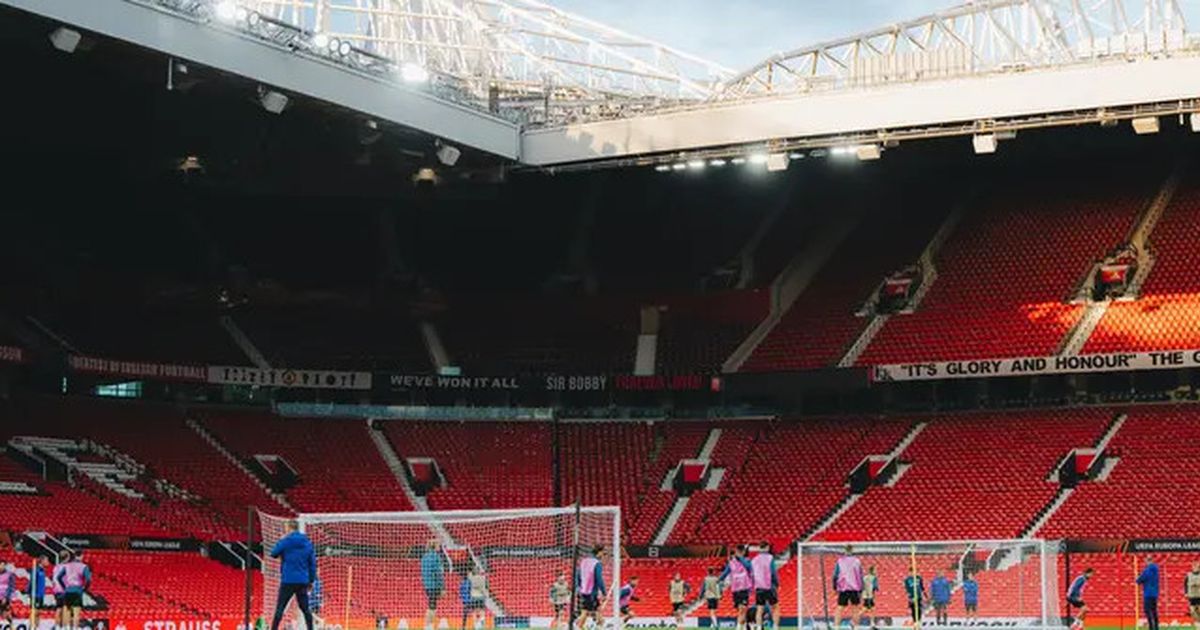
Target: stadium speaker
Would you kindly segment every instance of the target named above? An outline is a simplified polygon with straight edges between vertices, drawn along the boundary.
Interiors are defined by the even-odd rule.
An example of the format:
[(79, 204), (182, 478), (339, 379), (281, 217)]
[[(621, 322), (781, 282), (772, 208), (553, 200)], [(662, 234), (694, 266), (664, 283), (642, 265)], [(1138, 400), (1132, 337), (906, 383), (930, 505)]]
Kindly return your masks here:
[(49, 35), (49, 40), (56, 49), (68, 53), (74, 53), (82, 40), (82, 36), (78, 31), (64, 27), (59, 27)]
[(289, 98), (285, 95), (276, 91), (260, 88), (259, 101), (263, 108), (267, 111), (273, 114), (278, 114), (282, 113), (289, 103)]
[(975, 154), (991, 154), (996, 152), (997, 148), (997, 138), (995, 134), (978, 134), (973, 137), (972, 141)]
[(453, 167), (457, 162), (461, 156), (461, 150), (451, 145), (439, 143), (436, 153), (438, 159), (444, 166)]
[(1160, 128), (1159, 119), (1153, 116), (1134, 118), (1132, 121), (1132, 125), (1136, 134), (1143, 135), (1158, 133)]

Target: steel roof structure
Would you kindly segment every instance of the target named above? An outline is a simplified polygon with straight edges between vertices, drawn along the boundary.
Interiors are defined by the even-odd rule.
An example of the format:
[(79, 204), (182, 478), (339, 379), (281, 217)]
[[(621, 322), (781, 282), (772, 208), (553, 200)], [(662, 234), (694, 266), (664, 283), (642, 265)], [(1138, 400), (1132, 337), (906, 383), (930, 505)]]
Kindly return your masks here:
[(558, 9), (538, 0), (41, 0), (0, 0), (5, 4), (250, 78), (279, 89), (318, 98), (531, 166), (641, 163), (776, 147), (830, 146), (848, 142), (896, 141), (926, 134), (970, 133), (980, 128), (1015, 129), (1153, 114), (1184, 113), (1200, 110), (1200, 45), (1189, 33), (1179, 0), (978, 0), (932, 15), (773, 56), (739, 74), (719, 64)]

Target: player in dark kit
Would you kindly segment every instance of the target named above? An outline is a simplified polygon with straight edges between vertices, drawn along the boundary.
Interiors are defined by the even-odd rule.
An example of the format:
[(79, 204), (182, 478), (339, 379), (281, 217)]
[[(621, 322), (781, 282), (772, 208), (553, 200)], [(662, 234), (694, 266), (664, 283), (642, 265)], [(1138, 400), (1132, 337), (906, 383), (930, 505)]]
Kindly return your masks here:
[(919, 622), (921, 618), (923, 605), (926, 600), (923, 580), (916, 572), (914, 567), (909, 576), (904, 579), (904, 588), (909, 606), (911, 618), (914, 624)]
[(421, 579), (427, 602), (425, 621), (425, 630), (432, 630), (439, 600), (444, 589), (444, 575), (447, 571), (448, 567), (441, 552), (439, 543), (435, 540), (431, 540), (427, 543), (426, 550), (420, 560)]
[(1092, 568), (1086, 568), (1072, 583), (1068, 591), (1067, 600), (1069, 606), (1076, 609), (1075, 621), (1071, 624), (1071, 628), (1076, 629), (1082, 628), (1087, 612), (1087, 606), (1083, 598), (1086, 585), (1092, 576), (1094, 572)]
[(935, 613), (935, 620), (938, 625), (948, 625), (948, 610), (953, 590), (953, 586), (947, 574), (936, 575), (931, 582), (929, 592), (932, 600)]

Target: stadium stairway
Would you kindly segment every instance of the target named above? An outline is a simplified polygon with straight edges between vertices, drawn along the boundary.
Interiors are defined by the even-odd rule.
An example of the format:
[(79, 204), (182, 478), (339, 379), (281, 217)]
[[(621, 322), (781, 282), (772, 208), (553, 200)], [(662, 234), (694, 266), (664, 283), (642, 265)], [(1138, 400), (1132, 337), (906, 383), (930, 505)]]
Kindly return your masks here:
[[(1124, 242), (1161, 185), (1159, 164), (1146, 164), (1135, 171), (1110, 163), (1085, 176), (1024, 179), (1020, 187), (1001, 183), (965, 214), (960, 225), (941, 249), (937, 261), (939, 276), (915, 314), (890, 318), (858, 359), (857, 365), (1053, 355), (1082, 315), (1083, 306), (1065, 302), (1081, 275), (1101, 254)], [(1112, 170), (1121, 170), (1122, 176), (1103, 177)]]
[(429, 355), (430, 361), (436, 372), (441, 373), (441, 370), (450, 366), (451, 362), (437, 326), (431, 321), (423, 321), (419, 323), (419, 329), (426, 349)]
[[(1131, 231), (1127, 241), (1138, 253), (1138, 268), (1128, 290), (1117, 300), (1124, 301), (1137, 300), (1141, 287), (1154, 265), (1156, 258), (1153, 251), (1149, 246), (1151, 236), (1163, 215), (1170, 206), (1179, 185), (1181, 169), (1177, 167), (1167, 178), (1148, 205)], [(1108, 299), (1096, 301), (1091, 298), (1101, 261), (1089, 267), (1078, 287), (1075, 301), (1086, 305), (1084, 312), (1076, 324), (1063, 339), (1058, 355), (1073, 356), (1080, 354), (1095, 330), (1103, 320), (1113, 301)]]
[[(1195, 245), (1200, 228), (1200, 186), (1186, 179), (1171, 201), (1143, 249), (1152, 252), (1153, 268), (1146, 271), (1136, 300), (1112, 302), (1080, 351), (1084, 354), (1113, 352), (1175, 350), (1200, 347), (1200, 319), (1197, 315), (1200, 291), (1200, 277), (1195, 272), (1198, 260)], [(1140, 267), (1137, 275), (1144, 275)]]
[[(690, 501), (690, 495), (684, 494), (677, 494), (671, 508), (664, 517), (653, 537), (651, 544), (662, 545), (666, 544)], [(721, 428), (712, 428), (709, 432), (694, 459), (706, 464), (710, 462), (711, 456), (719, 442), (722, 432)], [(676, 475), (680, 474), (680, 465), (677, 466), (669, 471), (663, 481), (663, 487), (672, 487)], [(695, 492), (711, 492), (717, 488), (707, 485)], [(710, 469), (709, 475), (720, 474)]]
[(1200, 431), (1196, 422), (1197, 411), (1193, 406), (1164, 404), (1132, 407), (1127, 410), (1127, 417), (1106, 447), (1106, 451), (1120, 459), (1103, 480), (1081, 483), (1071, 497), (1039, 531), (1043, 538), (1061, 538), (1084, 537), (1121, 539), (1132, 538), (1159, 538), (1182, 539), (1200, 537), (1200, 525), (1191, 509), (1181, 509), (1190, 504), (1200, 466)]
[(830, 256), (821, 262), (811, 279), (791, 302), (749, 357), (740, 367), (741, 371), (803, 370), (833, 367), (843, 358), (870, 325), (872, 320), (857, 315), (885, 276), (913, 262), (929, 244), (951, 210), (951, 203), (923, 198), (919, 204), (909, 203), (896, 191), (897, 198), (881, 203), (863, 216)]
[[(950, 236), (962, 218), (963, 208), (960, 204), (951, 211), (918, 258), (918, 266), (922, 272), (921, 284), (903, 312), (910, 313), (916, 309), (937, 279), (936, 257), (942, 245)], [(874, 313), (867, 325), (839, 360), (837, 366), (841, 368), (852, 367), (874, 338), (883, 328), (892, 315), (888, 313)], [(872, 298), (877, 298), (881, 288), (877, 288)]]
[[(1074, 486), (1061, 483), (1060, 476), (1061, 467), (1057, 465), (1049, 478), (1051, 482), (1060, 483), (1058, 492), (1045, 507), (1040, 510), (1028, 527), (1021, 531), (1019, 538), (1035, 538), (1041, 529), (1070, 498), (1075, 490)], [(1093, 446), (1098, 456), (1104, 456), (1107, 446), (1117, 434), (1125, 422), (1128, 416), (1124, 413), (1117, 413), (1104, 433)]]
[[(833, 525), (840, 516), (852, 508), (857, 501), (864, 496), (865, 492), (851, 492), (847, 493), (846, 497), (831, 509), (829, 514), (802, 536), (803, 540), (810, 541), (818, 538), (821, 533)], [(889, 461), (894, 460), (898, 461), (908, 447), (921, 433), (928, 426), (928, 422), (916, 422), (911, 429), (887, 455)], [(887, 480), (887, 484), (893, 484), (907, 467), (898, 467), (892, 479)]]
[[(400, 466), (399, 471), (406, 475), (405, 461), (428, 459), (435, 465), (440, 479), (424, 496), (431, 509), (501, 509), (550, 506), (554, 502), (553, 481), (550, 474), (553, 438), (550, 426), (544, 423), (498, 422), (456, 422), (422, 423), (378, 421), (376, 425), (386, 439), (386, 444), (378, 440), (379, 432), (373, 432), (379, 448), (390, 448)], [(393, 457), (384, 450), (385, 460)]]
[[(277, 456), (286, 460), (296, 474), (296, 482), (280, 490), (286, 494), (286, 504), (300, 512), (347, 511), (396, 511), (411, 510), (412, 506), (373, 447), (366, 424), (361, 420), (278, 416), (261, 410), (239, 410), (220, 408), (195, 413), (194, 418), (238, 458), (247, 462), (269, 456)], [(257, 431), (247, 431), (248, 426), (257, 426)]]
[[(30, 397), (13, 402), (5, 422), (9, 457), (13, 464), (0, 478), (37, 487), (49, 496), (25, 499), (29, 514), (7, 523), (13, 527), (40, 529), (61, 533), (116, 533), (106, 520), (120, 514), (132, 523), (128, 527), (144, 535), (184, 535), (205, 540), (238, 538), (248, 505), (270, 507), (272, 499), (238, 468), (231, 466), (187, 427), (185, 417), (175, 406), (150, 403), (53, 397)], [(57, 501), (79, 506), (69, 518), (56, 518), (43, 511), (42, 504), (52, 505)], [(39, 471), (36, 459), (53, 461), (62, 471), (46, 475)], [(75, 483), (75, 488), (58, 479), (68, 473)], [(27, 512), (18, 505), (10, 516)], [(14, 460), (19, 454), (31, 468)], [(142, 522), (152, 526), (150, 532), (143, 531)], [(25, 454), (36, 448), (33, 459)]]
[(796, 251), (791, 261), (771, 284), (770, 289), (771, 296), (770, 309), (766, 317), (733, 352), (722, 366), (722, 373), (738, 372), (756, 352), (761, 343), (768, 337), (802, 294), (810, 285), (821, 270), (833, 257), (842, 244), (853, 232), (865, 213), (865, 207), (861, 204), (848, 204), (845, 212), (839, 213), (837, 220), (820, 228), (820, 234), (809, 242), (808, 246)]
[(187, 426), (224, 458), (240, 471), (288, 513), (293, 514), (298, 511), (291, 506), (284, 494), (273, 491), (247, 467), (245, 463), (223, 444), (215, 435), (196, 420), (189, 417), (186, 421)]
[(1028, 527), (1038, 511), (1051, 502), (1059, 489), (1047, 478), (1064, 453), (1074, 448), (1095, 443), (1111, 425), (1112, 411), (1102, 408), (1083, 408), (1052, 411), (981, 412), (930, 419), (929, 426), (905, 449), (903, 459), (911, 465), (892, 487), (873, 487), (822, 534), (832, 540), (866, 536), (873, 540), (944, 539), (947, 535), (958, 538), (1010, 539)]
[(646, 305), (658, 308), (659, 320), (655, 350), (656, 374), (716, 374), (733, 351), (769, 313), (770, 290), (757, 287), (744, 290), (711, 292), (697, 295), (678, 295), (655, 297)]
[(223, 315), (219, 319), (220, 326), (229, 334), (231, 339), (250, 361), (254, 366), (260, 369), (272, 369), (265, 356), (231, 316)]
[(368, 423), (368, 435), (397, 483), (413, 505), (420, 509), (428, 510), (428, 506), (424, 499), (416, 494), (410, 482), (403, 462), (388, 439), (380, 423)]

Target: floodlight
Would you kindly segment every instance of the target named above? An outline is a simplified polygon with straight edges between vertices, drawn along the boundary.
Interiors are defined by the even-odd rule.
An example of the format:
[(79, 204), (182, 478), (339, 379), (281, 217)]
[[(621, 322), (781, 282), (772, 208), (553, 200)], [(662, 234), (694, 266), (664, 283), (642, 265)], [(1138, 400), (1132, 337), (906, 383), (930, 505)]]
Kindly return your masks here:
[(750, 155), (748, 159), (750, 164), (759, 165), (763, 165), (767, 163), (769, 158), (767, 154), (763, 153), (756, 153)]
[(63, 52), (72, 53), (75, 51), (82, 39), (82, 35), (78, 31), (64, 27), (59, 27), (52, 32), (49, 36), (50, 41), (55, 48)]
[(422, 167), (413, 175), (412, 179), (414, 184), (419, 185), (423, 184), (432, 185), (437, 184), (438, 179), (435, 169), (428, 167)]
[(705, 168), (706, 164), (704, 160), (696, 159), (698, 160), (691, 160), (687, 162), (687, 167), (692, 169), (697, 170)]
[(977, 134), (972, 137), (972, 142), (975, 154), (991, 154), (996, 152), (997, 148), (997, 138), (995, 134)]
[(654, 167), (657, 172), (668, 172), (671, 170), (671, 166), (666, 164), (659, 164)]
[(326, 34), (322, 33), (318, 33), (313, 36), (312, 42), (315, 47), (324, 49), (328, 47), (330, 42), (329, 38)]
[(680, 171), (687, 168), (687, 164), (682, 162), (676, 163), (671, 165), (671, 168), (676, 171)]
[(1200, 132), (1200, 113), (1192, 113), (1190, 116), (1190, 123), (1191, 129), (1195, 132)]
[(871, 144), (867, 145), (861, 145), (855, 148), (855, 153), (860, 161), (868, 161), (880, 159), (882, 151), (881, 147), (876, 144)]
[(1148, 117), (1141, 117), (1132, 119), (1132, 127), (1137, 135), (1145, 135), (1158, 133), (1160, 128), (1158, 117), (1150, 116)]
[(436, 151), (436, 155), (439, 161), (446, 166), (453, 167), (461, 156), (461, 150), (449, 144), (441, 144)]
[(709, 164), (710, 166), (719, 167), (725, 166), (727, 162), (725, 159), (718, 158), (716, 159), (710, 160)]
[(766, 166), (768, 171), (773, 172), (783, 171), (787, 169), (789, 160), (787, 154), (781, 153), (774, 153), (767, 156)]
[(259, 101), (262, 107), (267, 111), (273, 114), (278, 114), (282, 113), (289, 103), (289, 98), (285, 95), (277, 91), (260, 88)]
[(429, 73), (425, 68), (419, 65), (411, 63), (406, 63), (401, 66), (401, 75), (404, 81), (417, 83), (421, 82), (425, 82), (429, 80)]
[(232, 0), (222, 0), (215, 5), (214, 14), (219, 20), (227, 22), (234, 22), (237, 17), (238, 5)]

